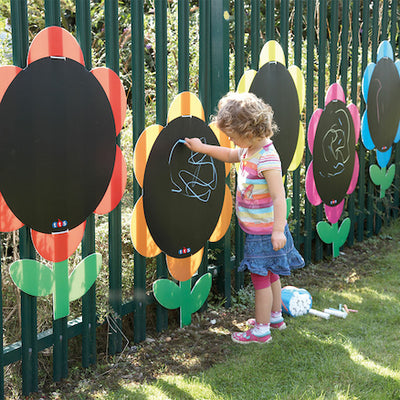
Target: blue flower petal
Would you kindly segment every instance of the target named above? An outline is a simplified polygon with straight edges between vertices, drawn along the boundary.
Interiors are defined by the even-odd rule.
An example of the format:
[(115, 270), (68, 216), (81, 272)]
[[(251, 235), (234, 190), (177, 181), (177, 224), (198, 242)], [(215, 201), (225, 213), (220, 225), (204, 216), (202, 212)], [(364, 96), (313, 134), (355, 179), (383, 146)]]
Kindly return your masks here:
[(375, 149), (375, 145), (372, 139), (368, 123), (367, 112), (365, 111), (362, 117), (361, 126), (361, 136), (364, 146), (369, 150)]
[(382, 41), (378, 48), (377, 59), (378, 60), (380, 60), (382, 58), (387, 57), (393, 60), (394, 59), (393, 50), (391, 45), (390, 42), (385, 40), (386, 41)]
[(387, 166), (391, 156), (392, 151), (392, 147), (390, 147), (387, 151), (383, 152), (376, 150), (376, 154), (378, 163), (381, 168), (385, 168)]
[(364, 100), (367, 104), (368, 100), (368, 92), (371, 79), (373, 72), (374, 69), (376, 64), (374, 63), (370, 63), (366, 68), (363, 76), (362, 83), (362, 92), (364, 99)]

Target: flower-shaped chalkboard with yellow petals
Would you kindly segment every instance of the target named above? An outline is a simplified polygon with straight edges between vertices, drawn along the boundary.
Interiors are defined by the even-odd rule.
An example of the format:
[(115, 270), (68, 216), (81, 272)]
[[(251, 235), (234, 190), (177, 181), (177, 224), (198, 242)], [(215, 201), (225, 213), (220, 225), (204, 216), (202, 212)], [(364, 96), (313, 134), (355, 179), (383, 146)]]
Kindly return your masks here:
[(294, 171), (299, 165), (302, 159), (304, 151), (305, 139), (304, 130), (300, 120), (300, 116), (305, 102), (305, 85), (304, 78), (299, 68), (294, 65), (286, 69), (284, 52), (278, 42), (274, 41), (268, 41), (262, 48), (259, 59), (259, 67), (258, 71), (252, 70), (247, 70), (240, 79), (237, 89), (238, 92), (251, 92), (258, 96), (271, 106), (274, 113), (274, 120), (280, 131), (274, 135), (272, 139), (279, 154), (282, 166), (282, 173), (285, 177), (287, 171)]
[(2, 125), (0, 137), (0, 231), (13, 231), (25, 225), (31, 228), (32, 241), (38, 253), (45, 259), (54, 263), (53, 269), (35, 260), (19, 260), (11, 265), (10, 274), (17, 286), (26, 293), (36, 296), (53, 295), (54, 318), (60, 318), (69, 315), (69, 302), (82, 296), (93, 285), (101, 266), (101, 254), (93, 254), (85, 258), (68, 276), (68, 257), (74, 253), (83, 236), (87, 217), (94, 212), (100, 214), (108, 213), (119, 204), (125, 189), (126, 179), (126, 164), (116, 139), (123, 125), (126, 111), (126, 96), (119, 77), (110, 69), (101, 67), (89, 71), (85, 68), (83, 54), (77, 41), (69, 32), (53, 25), (41, 31), (33, 40), (28, 53), (27, 67), (23, 69), (13, 66), (0, 66), (0, 118)]
[(134, 153), (134, 170), (136, 178), (143, 191), (134, 208), (131, 224), (131, 235), (134, 246), (139, 253), (146, 257), (154, 257), (162, 252), (166, 254), (167, 266), (172, 276), (180, 282), (179, 286), (167, 279), (160, 279), (153, 283), (154, 294), (159, 303), (169, 309), (181, 308), (181, 325), (188, 325), (191, 321), (191, 314), (198, 310), (207, 298), (211, 285), (211, 274), (204, 274), (191, 289), (191, 278), (200, 266), (207, 241), (218, 241), (223, 237), (229, 226), (232, 213), (232, 197), (229, 188), (226, 184), (226, 177), (230, 170), (229, 166), (206, 155), (190, 151), (184, 144), (184, 138), (197, 137), (205, 143), (230, 147), (229, 139), (218, 130), (214, 124), (206, 125), (204, 111), (200, 100), (191, 92), (183, 92), (176, 97), (169, 108), (167, 126), (153, 125), (145, 129), (138, 139)]

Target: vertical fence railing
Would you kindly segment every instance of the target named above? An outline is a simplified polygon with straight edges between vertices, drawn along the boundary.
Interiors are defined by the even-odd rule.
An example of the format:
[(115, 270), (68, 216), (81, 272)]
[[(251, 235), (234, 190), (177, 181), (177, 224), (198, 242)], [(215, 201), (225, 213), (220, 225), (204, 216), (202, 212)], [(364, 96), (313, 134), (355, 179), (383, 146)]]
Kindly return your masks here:
[[(122, 256), (121, 235), (122, 231), (121, 224), (121, 203), (109, 214), (109, 303), (112, 311), (112, 315), (108, 317), (110, 326), (109, 335), (109, 353), (113, 355), (122, 351), (122, 279)], [(105, 14), (105, 38), (106, 60), (106, 67), (110, 68), (117, 74), (119, 74), (119, 37), (118, 14), (118, 2), (111, 0), (105, 0), (104, 12)], [(117, 136), (117, 144), (120, 145), (120, 136)]]
[[(294, 62), (304, 73), (306, 84), (306, 101), (301, 121), (307, 133), (309, 120), (316, 107), (323, 108), (327, 86), (339, 80), (348, 100), (357, 105), (362, 116), (366, 106), (359, 89), (363, 72), (370, 61), (376, 62), (378, 45), (383, 40), (390, 40), (397, 59), (400, 55), (398, 0), (369, 1), (351, 0), (333, 0), (325, 1), (307, 0), (281, 1), (279, 11), (275, 0), (230, 0), (199, 0), (199, 85), (198, 94), (208, 119), (214, 112), (218, 101), (227, 91), (235, 89), (245, 69), (250, 68), (258, 70), (260, 50), (267, 40), (279, 40), (289, 65), (289, 56), (294, 55)], [(68, 338), (82, 335), (82, 364), (84, 368), (96, 362), (96, 285), (82, 299), (82, 317), (68, 322), (66, 318), (54, 321), (51, 330), (37, 334), (37, 299), (21, 292), (21, 341), (8, 346), (1, 355), (0, 398), (4, 398), (4, 366), (22, 360), (22, 394), (27, 395), (38, 390), (38, 351), (53, 346), (53, 378), (56, 382), (68, 376)], [(133, 342), (140, 342), (146, 338), (146, 308), (154, 299), (146, 291), (146, 271), (149, 260), (134, 251), (134, 268), (133, 301), (122, 302), (121, 209), (120, 205), (109, 217), (109, 292), (110, 318), (113, 328), (108, 336), (110, 354), (122, 352), (122, 316), (133, 313)], [(191, 10), (187, 1), (178, 0), (175, 8), (166, 0), (154, 0), (156, 50), (155, 55), (156, 75), (156, 123), (165, 126), (170, 96), (168, 85), (168, 13), (177, 11), (179, 36), (178, 47), (178, 91), (190, 90), (191, 67), (189, 30)], [(349, 197), (346, 210), (352, 218), (352, 229), (347, 241), (348, 245), (377, 233), (390, 218), (398, 218), (400, 173), (397, 169), (393, 187), (383, 200), (376, 201), (378, 194), (368, 175), (368, 167), (375, 162), (375, 153), (366, 151), (360, 140), (357, 147), (360, 163), (360, 173), (356, 191)], [(307, 263), (320, 260), (326, 255), (330, 255), (330, 246), (322, 243), (314, 229), (316, 223), (324, 218), (322, 206), (312, 207), (305, 195), (303, 174), (312, 159), (306, 144), (304, 162), (292, 175), (292, 204), (293, 236)], [(144, 41), (144, 0), (131, 1), (132, 101), (132, 129), (133, 147), (146, 125)], [(243, 235), (236, 222), (234, 233), (229, 232), (215, 246), (222, 251), (216, 262), (218, 276), (214, 283), (225, 298), (225, 306), (230, 307), (231, 277), (235, 277), (235, 290), (244, 285), (243, 273), (237, 273), (237, 267), (242, 257)], [(28, 47), (28, 11), (27, 0), (10, 0), (11, 14), (13, 64), (25, 68)], [(106, 66), (119, 73), (119, 44), (118, 1), (104, 0)], [(76, 0), (76, 35), (83, 52), (86, 69), (92, 69), (92, 53), (91, 0)], [(95, 252), (95, 218), (92, 214), (88, 219), (82, 246), (82, 258)], [(62, 11), (59, 0), (45, 0), (45, 26), (60, 25)], [(20, 230), (20, 258), (36, 258), (28, 227)], [(168, 310), (157, 304), (156, 309), (156, 329), (160, 331), (168, 327)], [(156, 258), (157, 278), (168, 278), (168, 273), (164, 254)], [(141, 188), (133, 178), (133, 199), (134, 205), (141, 195)], [(208, 272), (207, 247), (198, 275)], [(394, 160), (397, 168), (400, 163), (399, 145), (394, 145)], [(230, 59), (234, 64), (234, 77), (230, 77)], [(229, 38), (229, 27), (234, 28), (233, 38)], [(0, 294), (0, 307), (5, 298)], [(233, 48), (235, 54), (230, 58), (229, 53)], [(260, 13), (265, 10), (265, 22)], [(0, 329), (4, 322), (0, 317)]]
[[(96, 362), (96, 287), (95, 283), (82, 298), (82, 366), (87, 367)], [(91, 25), (90, 0), (76, 0), (76, 18), (77, 38), (83, 53), (86, 68), (89, 70), (92, 68), (92, 58)], [(82, 259), (95, 252), (95, 219), (93, 214), (87, 218), (84, 236), (82, 242)]]
[[(160, 125), (165, 126), (167, 119), (168, 96), (167, 83), (168, 76), (167, 59), (167, 5), (165, 1), (161, 0), (155, 2), (155, 15), (156, 37), (156, 122)], [(156, 313), (156, 325), (158, 332), (168, 327), (168, 311), (158, 303)], [(168, 273), (165, 257), (164, 253), (157, 256), (157, 278), (168, 278)]]

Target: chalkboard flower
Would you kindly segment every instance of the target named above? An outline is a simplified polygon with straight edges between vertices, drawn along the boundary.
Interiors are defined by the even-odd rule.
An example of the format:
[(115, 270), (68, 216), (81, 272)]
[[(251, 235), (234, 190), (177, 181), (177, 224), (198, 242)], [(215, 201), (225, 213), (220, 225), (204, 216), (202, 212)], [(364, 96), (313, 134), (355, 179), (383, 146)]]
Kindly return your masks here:
[(126, 110), (126, 96), (118, 75), (108, 68), (96, 68), (89, 72), (85, 67), (82, 50), (74, 37), (68, 31), (53, 25), (41, 31), (33, 40), (28, 53), (27, 67), (23, 69), (13, 66), (0, 66), (0, 118), (2, 122), (0, 137), (0, 231), (13, 231), (25, 225), (31, 229), (32, 240), (38, 253), (44, 258), (55, 263), (53, 270), (34, 260), (21, 260), (10, 266), (10, 273), (15, 283), (25, 292), (39, 296), (54, 293), (55, 317), (68, 315), (69, 301), (81, 296), (94, 282), (101, 264), (101, 255), (94, 255), (78, 265), (72, 274), (68, 276), (67, 260), (75, 251), (83, 236), (87, 217), (94, 212), (100, 214), (108, 213), (119, 204), (125, 189), (126, 179), (126, 167), (123, 155), (116, 141), (124, 122)]
[(370, 176), (373, 182), (381, 188), (380, 198), (384, 197), (386, 189), (390, 186), (393, 180), (395, 172), (395, 166), (394, 164), (386, 171), (392, 152), (392, 145), (400, 140), (400, 60), (394, 62), (393, 50), (389, 41), (383, 41), (378, 48), (377, 63), (370, 63), (367, 67), (364, 73), (362, 83), (362, 91), (364, 99), (366, 103), (366, 109), (362, 118), (361, 135), (364, 146), (369, 150), (376, 150), (377, 161), (379, 166), (375, 165), (370, 165)]
[(239, 82), (237, 89), (238, 92), (252, 92), (262, 99), (273, 108), (274, 116), (274, 120), (278, 126), (279, 130), (272, 139), (281, 159), (282, 167), (282, 173), (285, 177), (288, 171), (294, 171), (300, 164), (303, 157), (305, 141), (304, 129), (300, 119), (305, 101), (305, 85), (304, 78), (300, 69), (294, 65), (286, 69), (285, 55), (279, 43), (275, 41), (268, 41), (262, 48), (259, 59), (259, 67), (258, 72), (252, 69), (245, 72)]
[(313, 157), (306, 174), (306, 193), (310, 203), (316, 206), (323, 203), (327, 219), (335, 226), (328, 229), (327, 223), (319, 223), (317, 229), (322, 239), (328, 243), (334, 243), (334, 254), (337, 255), (341, 244), (346, 240), (350, 226), (350, 220), (345, 219), (343, 229), (340, 233), (340, 237), (343, 242), (339, 245), (334, 236), (338, 233), (337, 224), (343, 210), (346, 194), (350, 194), (355, 190), (359, 172), (359, 162), (356, 147), (359, 137), (360, 119), (357, 107), (353, 103), (346, 106), (344, 93), (342, 87), (336, 83), (329, 87), (325, 100), (325, 109), (316, 109), (310, 120), (308, 134), (308, 145)]
[(369, 150), (376, 149), (377, 160), (380, 167), (386, 167), (390, 159), (392, 151), (392, 144), (397, 143), (400, 139), (400, 60), (394, 62), (393, 50), (389, 41), (383, 41), (378, 48), (377, 60), (376, 64), (372, 62), (368, 65), (364, 73), (362, 83), (362, 92), (366, 105), (366, 110), (363, 115), (362, 120), (362, 124), (361, 135), (364, 146)]
[(167, 267), (172, 276), (180, 282), (179, 286), (167, 279), (159, 279), (153, 284), (155, 297), (166, 308), (181, 308), (182, 325), (190, 324), (191, 316), (205, 301), (211, 286), (211, 274), (204, 274), (191, 290), (191, 278), (199, 267), (203, 258), (204, 248), (208, 240), (214, 242), (221, 239), (229, 227), (232, 211), (232, 198), (230, 190), (225, 181), (230, 169), (227, 165), (206, 155), (192, 152), (184, 144), (184, 137), (197, 137), (209, 144), (230, 146), (228, 138), (213, 125), (206, 125), (204, 111), (200, 101), (193, 93), (183, 92), (176, 97), (170, 107), (166, 126), (152, 125), (144, 130), (137, 141), (134, 153), (134, 170), (136, 178), (143, 191), (134, 208), (131, 225), (131, 236), (135, 249), (144, 257), (154, 257), (162, 252), (166, 254)]

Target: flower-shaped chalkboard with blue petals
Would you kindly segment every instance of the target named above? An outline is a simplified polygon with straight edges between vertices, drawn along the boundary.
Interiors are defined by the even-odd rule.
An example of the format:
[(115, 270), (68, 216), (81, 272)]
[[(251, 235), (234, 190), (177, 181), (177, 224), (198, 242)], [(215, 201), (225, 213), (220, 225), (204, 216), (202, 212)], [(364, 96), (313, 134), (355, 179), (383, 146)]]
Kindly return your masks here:
[(362, 91), (364, 99), (366, 103), (366, 110), (363, 115), (362, 120), (361, 135), (364, 146), (369, 150), (375, 149), (378, 165), (370, 165), (370, 176), (372, 181), (378, 186), (380, 186), (380, 197), (383, 198), (386, 190), (391, 184), (394, 178), (395, 168), (394, 164), (387, 170), (392, 152), (392, 145), (400, 140), (400, 60), (394, 61), (393, 50), (389, 41), (383, 41), (378, 48), (377, 63), (370, 63), (367, 67), (364, 73), (362, 83)]
[(360, 119), (358, 110), (353, 103), (346, 106), (344, 93), (342, 87), (336, 83), (329, 87), (325, 100), (325, 108), (316, 110), (310, 119), (308, 134), (308, 145), (313, 157), (306, 174), (306, 193), (311, 204), (316, 205), (324, 203), (325, 214), (331, 224), (321, 220), (317, 225), (317, 230), (321, 239), (325, 242), (333, 244), (333, 255), (337, 256), (348, 235), (350, 227), (350, 219), (346, 217), (339, 229), (338, 222), (343, 210), (346, 194), (351, 194), (355, 189), (359, 173), (359, 161), (355, 146), (359, 139)]

